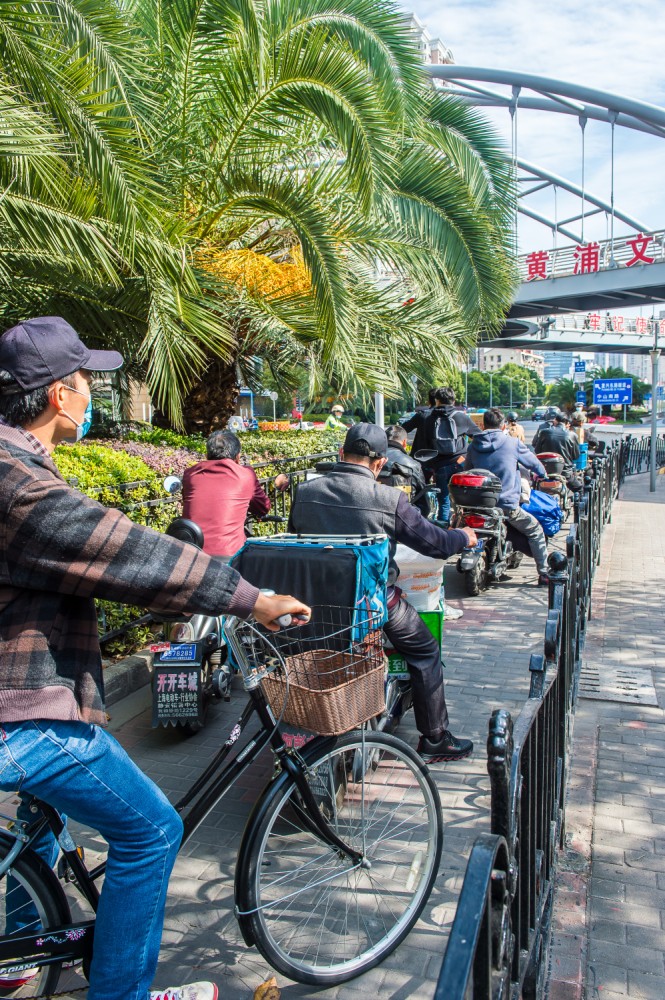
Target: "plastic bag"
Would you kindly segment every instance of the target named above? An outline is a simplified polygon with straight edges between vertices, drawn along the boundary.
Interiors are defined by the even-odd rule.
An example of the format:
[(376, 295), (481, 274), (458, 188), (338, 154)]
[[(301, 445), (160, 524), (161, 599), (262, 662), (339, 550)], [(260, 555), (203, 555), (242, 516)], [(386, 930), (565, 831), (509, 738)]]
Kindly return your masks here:
[(563, 519), (563, 512), (556, 498), (536, 489), (532, 489), (529, 501), (521, 505), (522, 509), (533, 515), (542, 526), (546, 537), (552, 537), (560, 530)]

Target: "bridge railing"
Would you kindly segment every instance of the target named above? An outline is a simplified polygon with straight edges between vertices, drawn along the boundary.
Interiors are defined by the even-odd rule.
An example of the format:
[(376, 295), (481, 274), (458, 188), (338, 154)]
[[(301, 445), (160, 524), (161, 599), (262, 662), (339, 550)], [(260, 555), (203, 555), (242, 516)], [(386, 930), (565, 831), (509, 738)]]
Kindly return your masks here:
[[(636, 237), (615, 237), (614, 240), (598, 241), (598, 264), (600, 270), (624, 266), (635, 257), (635, 249), (631, 241)], [(577, 254), (576, 256), (577, 244), (571, 244), (547, 250), (547, 277), (563, 277), (576, 273)], [(665, 261), (665, 231), (658, 231), (643, 235), (648, 238), (648, 245), (644, 248), (646, 256), (655, 263)], [(521, 280), (529, 280), (529, 255), (521, 255), (518, 259)]]
[(621, 467), (618, 446), (592, 463), (583, 494), (576, 499), (574, 521), (566, 538), (566, 551), (550, 554), (550, 585), (543, 653), (531, 655), (529, 697), (515, 722), (507, 710), (497, 709), (490, 718), (487, 748), (491, 791), (490, 832), (474, 842), (435, 993), (435, 1000), (488, 1000), (518, 996), (531, 1000), (541, 998), (549, 938), (557, 850), (562, 846), (567, 771), (573, 712), (586, 627), (591, 604), (591, 584), (600, 551), (600, 539), (618, 489)]

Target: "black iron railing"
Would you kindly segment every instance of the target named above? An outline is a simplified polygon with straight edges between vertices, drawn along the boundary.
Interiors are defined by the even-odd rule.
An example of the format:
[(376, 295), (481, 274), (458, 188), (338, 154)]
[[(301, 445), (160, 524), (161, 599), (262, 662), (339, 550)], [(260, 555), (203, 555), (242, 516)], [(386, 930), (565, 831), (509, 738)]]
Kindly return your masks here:
[[(650, 466), (651, 436), (638, 438), (630, 436), (621, 442), (621, 482), (628, 476), (649, 472)], [(665, 435), (658, 435), (656, 441), (656, 463), (658, 468), (665, 468)]]
[(554, 876), (558, 848), (562, 845), (564, 826), (564, 803), (572, 720), (587, 619), (591, 604), (591, 584), (599, 556), (602, 530), (609, 519), (621, 477), (622, 450), (615, 446), (602, 457), (593, 460), (587, 472), (584, 491), (576, 497), (574, 521), (566, 538), (566, 551), (551, 553), (549, 596), (543, 653), (532, 655), (530, 663), (531, 680), (529, 697), (515, 722), (507, 710), (495, 710), (490, 721), (487, 747), (491, 794), (490, 832), (477, 840), (472, 851), (436, 990), (435, 1000), (494, 1000), (515, 995), (532, 1000), (541, 997), (549, 938)]

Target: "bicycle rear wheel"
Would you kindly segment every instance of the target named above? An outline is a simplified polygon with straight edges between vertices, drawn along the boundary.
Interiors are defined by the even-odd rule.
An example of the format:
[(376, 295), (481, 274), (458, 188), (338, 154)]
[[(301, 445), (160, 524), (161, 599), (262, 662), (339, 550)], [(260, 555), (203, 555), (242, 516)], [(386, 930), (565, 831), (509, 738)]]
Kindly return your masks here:
[[(356, 732), (339, 737), (332, 746), (313, 743), (301, 753), (307, 767), (308, 782), (324, 817), (344, 843), (363, 853), (365, 861), (358, 866), (306, 827), (297, 787), (293, 781), (279, 781), (269, 788), (257, 808), (247, 830), (247, 847), (239, 864), (237, 894), (241, 918), (267, 962), (292, 979), (305, 983), (329, 986), (349, 980), (378, 964), (399, 945), (413, 927), (429, 897), (439, 867), (443, 829), (439, 794), (424, 763), (410, 747), (393, 736), (376, 732)], [(366, 766), (358, 766), (364, 752)]]
[[(27, 849), (17, 859), (9, 870), (0, 879), (0, 945), (6, 945), (14, 934), (28, 933), (65, 926), (71, 923), (71, 914), (65, 898), (53, 873), (38, 855)], [(39, 966), (39, 956), (26, 955), (9, 959), (0, 958), (0, 996), (23, 999), (47, 996), (56, 990), (62, 967), (62, 962)], [(1, 837), (0, 842), (0, 859), (4, 859), (14, 843), (13, 839)]]

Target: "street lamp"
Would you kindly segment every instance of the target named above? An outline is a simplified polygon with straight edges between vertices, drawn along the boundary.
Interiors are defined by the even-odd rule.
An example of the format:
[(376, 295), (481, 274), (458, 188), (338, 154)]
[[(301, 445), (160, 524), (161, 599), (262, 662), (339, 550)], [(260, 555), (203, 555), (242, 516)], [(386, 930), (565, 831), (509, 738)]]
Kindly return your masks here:
[(660, 350), (658, 347), (658, 339), (657, 326), (654, 325), (654, 348), (649, 352), (651, 357), (652, 367), (652, 402), (651, 425), (650, 458), (650, 492), (654, 493), (656, 489), (657, 430), (658, 390), (658, 373)]
[(465, 408), (469, 409), (468, 408), (468, 377), (469, 367), (468, 360), (465, 369)]
[(513, 391), (512, 387), (513, 381), (513, 377), (508, 376), (508, 380), (509, 378), (510, 388), (510, 402), (509, 407), (511, 411), (513, 407)]
[(490, 389), (489, 408), (491, 409), (493, 405), (493, 372), (489, 372), (490, 385)]

